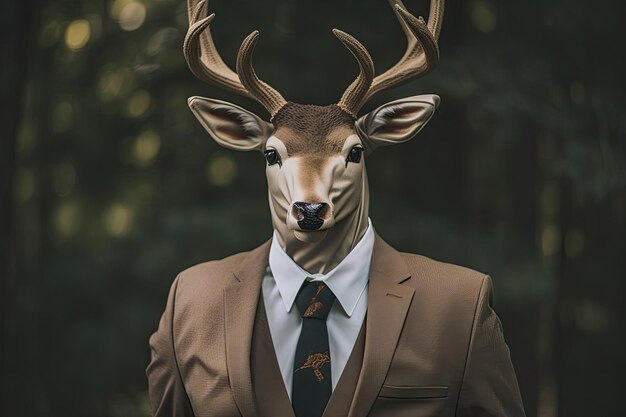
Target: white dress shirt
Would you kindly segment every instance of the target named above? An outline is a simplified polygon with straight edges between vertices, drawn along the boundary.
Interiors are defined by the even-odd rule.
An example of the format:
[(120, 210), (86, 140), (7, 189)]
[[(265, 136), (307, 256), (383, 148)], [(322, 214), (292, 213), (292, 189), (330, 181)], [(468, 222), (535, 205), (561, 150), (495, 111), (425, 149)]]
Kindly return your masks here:
[(288, 256), (280, 246), (275, 234), (272, 241), (269, 256), (269, 266), (263, 279), (262, 286), (263, 297), (270, 330), (277, 359), (289, 398), (291, 399), (294, 359), (302, 323), (302, 319), (295, 304), (296, 296), (305, 279), (325, 282), (337, 298), (327, 318), (331, 362), (331, 372), (332, 386), (334, 390), (349, 357), (361, 328), (367, 309), (367, 291), (372, 254), (375, 238), (371, 222), (368, 218), (368, 228), (362, 238), (347, 256), (334, 268), (325, 274), (311, 274), (305, 271)]

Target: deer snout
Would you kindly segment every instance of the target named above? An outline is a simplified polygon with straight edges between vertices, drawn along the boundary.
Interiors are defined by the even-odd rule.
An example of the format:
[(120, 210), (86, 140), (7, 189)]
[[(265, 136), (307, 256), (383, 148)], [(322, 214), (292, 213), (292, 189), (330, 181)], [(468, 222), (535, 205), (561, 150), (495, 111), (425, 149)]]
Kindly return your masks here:
[(291, 214), (297, 222), (298, 226), (303, 230), (318, 230), (323, 224), (331, 215), (331, 210), (329, 204), (321, 202), (313, 203), (299, 202), (295, 202), (292, 206)]

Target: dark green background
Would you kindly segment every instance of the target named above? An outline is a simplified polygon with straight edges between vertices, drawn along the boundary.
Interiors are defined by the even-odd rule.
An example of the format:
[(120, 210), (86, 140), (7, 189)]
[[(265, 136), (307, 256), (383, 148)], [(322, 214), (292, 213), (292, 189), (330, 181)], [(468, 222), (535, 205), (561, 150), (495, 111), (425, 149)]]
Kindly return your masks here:
[[(271, 231), (262, 155), (223, 151), (207, 137), (186, 106), (187, 96), (202, 95), (233, 101), (265, 116), (259, 105), (203, 84), (188, 72), (180, 50), (186, 29), (186, 4), (181, 0), (66, 0), (46, 1), (5, 1), (0, 12), (2, 82), (0, 123), (2, 323), (2, 416), (148, 416), (145, 370), (149, 357), (147, 338), (156, 327), (170, 283), (177, 272), (193, 264), (251, 248), (269, 238)], [(624, 64), (626, 2), (615, 0), (576, 2), (564, 0), (448, 0), (441, 39), (442, 62), (431, 76), (376, 96), (363, 111), (394, 99), (422, 93), (438, 93), (443, 101), (430, 124), (413, 142), (374, 153), (367, 161), (371, 185), (371, 214), (376, 230), (397, 248), (482, 270), (494, 276), (496, 308), (502, 319), (529, 417), (604, 417), (624, 415), (624, 283), (626, 276), (626, 136)], [(253, 28), (262, 30), (255, 61), (258, 73), (292, 101), (320, 104), (335, 102), (357, 73), (356, 64), (329, 31), (335, 26), (350, 32), (368, 47), (380, 73), (403, 54), (404, 37), (386, 1), (212, 0), (214, 37), (227, 62), (232, 65), (240, 42)], [(414, 14), (427, 14), (427, 2), (405, 1)]]

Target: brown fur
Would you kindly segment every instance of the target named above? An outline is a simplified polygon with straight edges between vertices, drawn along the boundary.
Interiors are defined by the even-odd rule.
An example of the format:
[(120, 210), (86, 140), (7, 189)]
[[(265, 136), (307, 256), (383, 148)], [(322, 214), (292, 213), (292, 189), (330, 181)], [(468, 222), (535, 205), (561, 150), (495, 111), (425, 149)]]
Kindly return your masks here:
[(340, 152), (347, 137), (355, 132), (354, 127), (355, 119), (335, 104), (326, 106), (306, 105), (289, 102), (273, 117), (273, 122), (276, 129), (275, 135), (284, 142), (290, 156), (305, 153), (311, 153), (321, 155), (334, 154)]

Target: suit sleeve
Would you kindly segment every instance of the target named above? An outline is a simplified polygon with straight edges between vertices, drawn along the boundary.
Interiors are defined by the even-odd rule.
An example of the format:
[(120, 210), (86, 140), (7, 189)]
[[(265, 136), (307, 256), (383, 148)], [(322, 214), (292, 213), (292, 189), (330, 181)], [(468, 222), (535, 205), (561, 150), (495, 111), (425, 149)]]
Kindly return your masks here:
[(501, 322), (492, 307), (492, 282), (490, 276), (484, 276), (479, 294), (462, 384), (459, 399), (457, 417), (526, 417), (514, 369), (511, 362), (509, 349), (505, 342)]
[(151, 360), (146, 370), (148, 381), (148, 392), (153, 417), (193, 417), (194, 415), (191, 405), (183, 384), (175, 353), (173, 330), (173, 321), (175, 309), (176, 292), (180, 275), (174, 281), (170, 290), (165, 310), (161, 318), (158, 329), (150, 338)]

